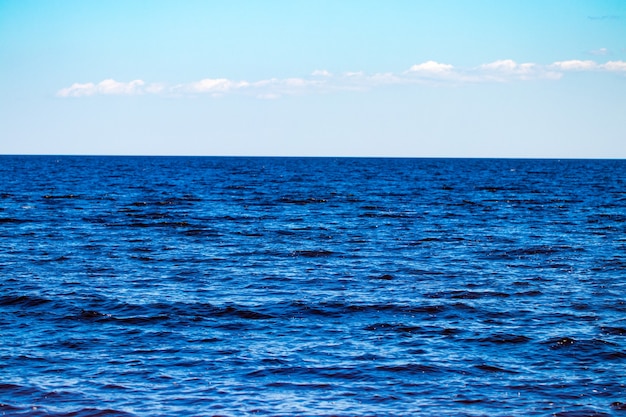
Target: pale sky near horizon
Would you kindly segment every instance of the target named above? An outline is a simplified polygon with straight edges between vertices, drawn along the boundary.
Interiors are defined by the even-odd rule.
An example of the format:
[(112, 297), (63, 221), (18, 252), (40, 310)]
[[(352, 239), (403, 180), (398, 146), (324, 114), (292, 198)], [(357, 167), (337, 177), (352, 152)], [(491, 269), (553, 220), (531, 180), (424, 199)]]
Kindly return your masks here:
[(276, 1), (0, 0), (0, 154), (208, 155), (470, 157), (626, 158), (626, 0), (496, 0)]

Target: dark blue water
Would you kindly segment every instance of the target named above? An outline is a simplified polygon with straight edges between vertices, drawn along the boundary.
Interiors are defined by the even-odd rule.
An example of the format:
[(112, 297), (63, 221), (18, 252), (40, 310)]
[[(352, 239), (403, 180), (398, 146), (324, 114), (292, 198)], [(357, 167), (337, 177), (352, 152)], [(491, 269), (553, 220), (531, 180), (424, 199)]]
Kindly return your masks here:
[(1, 156), (0, 169), (0, 414), (39, 416), (560, 416), (626, 416), (626, 161), (271, 158), (69, 157)]

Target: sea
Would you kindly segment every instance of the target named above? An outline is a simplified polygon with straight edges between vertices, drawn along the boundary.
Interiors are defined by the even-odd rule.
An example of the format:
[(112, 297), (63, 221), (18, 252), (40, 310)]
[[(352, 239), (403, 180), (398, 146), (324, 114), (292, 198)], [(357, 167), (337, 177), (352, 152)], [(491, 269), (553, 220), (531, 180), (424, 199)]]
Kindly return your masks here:
[(0, 415), (73, 417), (110, 416), (552, 416), (557, 417), (626, 416), (626, 160), (206, 157), (18, 156), (0, 155)]

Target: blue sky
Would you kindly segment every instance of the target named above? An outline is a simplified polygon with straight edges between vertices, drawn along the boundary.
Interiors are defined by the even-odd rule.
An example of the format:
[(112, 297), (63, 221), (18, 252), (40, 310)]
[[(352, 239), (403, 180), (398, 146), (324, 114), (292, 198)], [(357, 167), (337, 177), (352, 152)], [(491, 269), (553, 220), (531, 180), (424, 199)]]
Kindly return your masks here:
[(256, 155), (472, 157), (626, 158), (626, 0), (577, 0), (305, 1), (152, 1), (0, 0), (0, 154)]

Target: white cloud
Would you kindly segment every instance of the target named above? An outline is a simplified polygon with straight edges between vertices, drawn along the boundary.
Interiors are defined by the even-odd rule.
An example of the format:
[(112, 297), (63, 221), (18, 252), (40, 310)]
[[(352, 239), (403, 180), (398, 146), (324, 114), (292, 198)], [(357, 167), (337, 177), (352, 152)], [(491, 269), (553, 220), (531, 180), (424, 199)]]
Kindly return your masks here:
[(626, 71), (626, 61), (609, 61), (603, 64), (599, 64), (590, 60), (581, 61), (583, 60), (570, 60), (568, 61), (561, 61), (551, 64), (550, 67), (562, 71), (596, 71), (601, 70), (615, 72), (622, 72)]
[(626, 62), (624, 61), (610, 61), (600, 66), (604, 69), (608, 71), (615, 71), (626, 72)]
[(515, 80), (528, 80), (541, 78), (556, 79), (560, 78), (560, 74), (550, 71), (539, 65), (534, 63), (518, 63), (510, 59), (504, 59), (480, 65), (473, 68), (462, 68), (447, 64), (430, 61), (414, 65), (407, 72), (409, 75), (421, 77), (421, 81), (437, 81), (438, 84), (442, 82), (450, 82), (455, 84), (466, 83), (501, 82), (505, 82)]
[(332, 77), (333, 74), (330, 72), (326, 70), (314, 70), (311, 75), (317, 77)]
[(562, 78), (563, 74), (552, 67), (529, 62), (523, 63), (518, 63), (510, 59), (500, 60), (481, 65), (475, 69), (474, 75), (482, 81), (508, 82), (516, 80), (526, 81), (543, 79), (552, 80), (557, 80)]
[(188, 91), (196, 93), (224, 93), (235, 89), (244, 88), (250, 86), (250, 83), (243, 81), (233, 81), (225, 78), (211, 79), (207, 78), (190, 84), (186, 87)]
[(562, 75), (535, 63), (518, 63), (510, 59), (505, 60), (499, 60), (489, 63), (481, 65), (475, 69), (475, 75), (482, 81), (497, 81), (502, 82), (514, 79), (528, 80), (535, 79), (558, 79)]
[(482, 65), (478, 67), (483, 70), (492, 71), (497, 71), (512, 72), (517, 68), (518, 64), (512, 60), (509, 59), (505, 60), (500, 60)]
[(108, 79), (99, 83), (97, 87), (100, 93), (104, 94), (121, 95), (125, 95), (142, 94), (142, 87), (144, 86), (145, 82), (141, 80), (135, 80), (127, 83), (119, 82), (112, 79)]
[(588, 60), (583, 61), (581, 60), (569, 60), (567, 61), (559, 61), (552, 64), (549, 66), (552, 68), (563, 71), (585, 71), (594, 70), (599, 66), (594, 61)]
[(431, 60), (420, 64), (416, 64), (410, 67), (409, 72), (425, 73), (432, 74), (446, 74), (452, 71), (454, 67), (453, 65), (440, 63)]
[(409, 69), (403, 73), (403, 82), (409, 83), (430, 84), (462, 83), (475, 81), (465, 69), (456, 67), (450, 64), (438, 62), (431, 60), (425, 62), (413, 65)]
[(182, 97), (204, 94), (215, 97), (230, 94), (240, 94), (265, 99), (274, 99), (285, 96), (309, 93), (323, 93), (335, 91), (362, 91), (386, 85), (405, 85), (416, 84), (439, 85), (456, 85), (470, 83), (528, 81), (539, 79), (558, 80), (569, 72), (617, 72), (626, 73), (626, 61), (609, 61), (601, 65), (591, 60), (572, 60), (558, 61), (548, 65), (533, 63), (518, 63), (510, 59), (503, 59), (470, 68), (456, 67), (450, 64), (428, 61), (414, 65), (404, 72), (387, 72), (368, 74), (362, 71), (346, 72), (336, 76), (326, 70), (314, 70), (309, 77), (273, 78), (263, 79), (255, 81), (233, 80), (226, 78), (206, 78), (190, 83), (169, 85), (161, 83), (146, 84), (143, 80), (135, 80), (128, 82), (119, 82), (112, 79), (106, 79), (98, 83), (75, 83), (58, 91), (57, 97), (80, 97), (100, 95), (136, 95), (147, 94)]
[(75, 97), (88, 96), (92, 95), (96, 93), (96, 88), (95, 84), (91, 83), (83, 83), (85, 84), (78, 83), (74, 83), (69, 87), (62, 89), (57, 92), (57, 96), (62, 97)]
[(326, 78), (320, 79), (317, 76), (312, 79), (294, 77), (282, 79), (273, 78), (249, 83), (249, 89), (244, 92), (247, 94), (252, 94), (258, 98), (273, 99), (286, 95), (297, 95), (312, 90), (319, 90), (327, 84)]
[(132, 95), (143, 94), (145, 82), (141, 80), (135, 80), (126, 83), (122, 82), (118, 82), (112, 79), (106, 79), (97, 84), (91, 83), (79, 84), (81, 83), (76, 83), (67, 88), (61, 90), (56, 94), (60, 97), (73, 97), (90, 96), (98, 94), (107, 95)]

